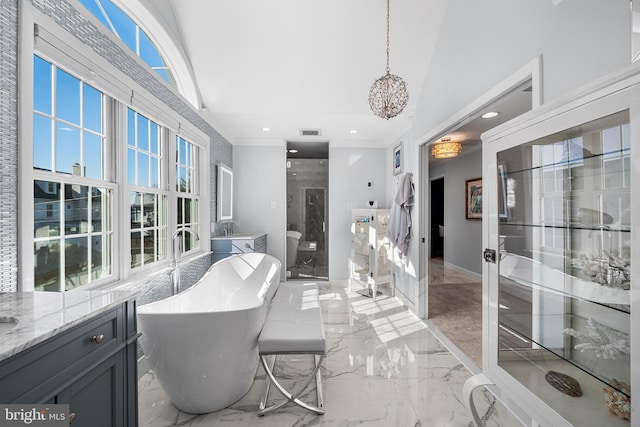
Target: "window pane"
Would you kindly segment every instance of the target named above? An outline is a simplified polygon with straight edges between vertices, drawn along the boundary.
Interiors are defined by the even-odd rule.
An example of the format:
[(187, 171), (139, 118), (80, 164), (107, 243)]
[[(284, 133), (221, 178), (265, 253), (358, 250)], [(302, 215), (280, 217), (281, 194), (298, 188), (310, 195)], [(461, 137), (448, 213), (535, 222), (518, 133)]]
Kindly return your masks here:
[(191, 169), (192, 165), (193, 149), (194, 149), (193, 145), (189, 143), (187, 143), (186, 152), (185, 154), (186, 156), (184, 164)]
[(159, 162), (159, 159), (156, 157), (151, 157), (151, 186), (155, 188), (160, 188)]
[(80, 168), (80, 133), (79, 129), (62, 123), (57, 123), (56, 128), (56, 172), (71, 174), (78, 176), (82, 176), (82, 172)]
[(150, 186), (149, 171), (149, 156), (141, 152), (138, 152), (138, 171), (137, 184), (143, 186)]
[(137, 231), (132, 233), (131, 238), (131, 267), (133, 268), (138, 267), (142, 265), (142, 249), (141, 232)]
[(622, 145), (624, 149), (630, 149), (630, 129), (629, 124), (625, 124), (621, 126), (622, 141)]
[(161, 57), (156, 48), (148, 37), (144, 31), (140, 30), (139, 34), (140, 42), (140, 56), (146, 63), (152, 67), (162, 67), (165, 65)]
[(101, 3), (116, 31), (119, 38), (132, 50), (137, 53), (136, 48), (136, 41), (135, 32), (136, 24), (123, 12), (109, 0), (101, 0)]
[(80, 0), (81, 3), (97, 18), (106, 26), (109, 28), (109, 24), (106, 18), (102, 12), (97, 5), (96, 0)]
[(127, 180), (128, 184), (135, 185), (136, 181), (136, 167), (135, 169), (136, 161), (136, 150), (129, 148), (127, 151)]
[(72, 76), (60, 69), (56, 69), (56, 116), (59, 118), (77, 125), (80, 125), (80, 81), (76, 78)]
[(36, 291), (59, 291), (58, 285), (60, 273), (60, 241), (57, 239), (48, 241), (38, 242), (34, 242), (34, 283)]
[(149, 151), (149, 120), (142, 115), (138, 115), (138, 122), (137, 126), (138, 136), (138, 148), (145, 150), (145, 151)]
[(85, 176), (93, 178), (102, 179), (102, 137), (88, 132), (84, 132), (84, 154)]
[(188, 198), (185, 198), (183, 204), (184, 202), (184, 223), (189, 224), (191, 223), (191, 204), (192, 200)]
[(33, 133), (33, 157), (34, 159), (33, 168), (51, 171), (52, 167), (52, 131), (53, 121), (38, 114), (34, 114)]
[(76, 185), (66, 184), (65, 187), (64, 213), (65, 223), (65, 234), (68, 235), (73, 234), (86, 233), (89, 231), (88, 212), (88, 187)]
[(50, 63), (34, 55), (34, 110), (36, 110), (49, 115), (52, 115), (52, 67)]
[(109, 235), (97, 235), (91, 237), (92, 247), (91, 260), (92, 258), (91, 278), (94, 280), (109, 276), (111, 273), (111, 239)]
[(130, 192), (130, 225), (131, 229), (141, 228), (142, 224), (142, 211), (141, 202), (142, 194), (137, 192)]
[(604, 172), (604, 188), (623, 188), (623, 172), (623, 163), (622, 158), (618, 157), (610, 160), (603, 160)]
[(41, 238), (47, 238), (60, 235), (60, 184), (43, 181), (34, 181), (34, 235), (36, 239)]
[(179, 186), (180, 191), (185, 192), (187, 191), (187, 172), (186, 168), (182, 167), (179, 168), (180, 175), (179, 180), (180, 178), (180, 188)]
[(156, 211), (156, 195), (151, 193), (144, 193), (143, 218), (143, 227), (153, 227), (157, 224)]
[(109, 190), (94, 188), (92, 190), (92, 201), (91, 206), (92, 210), (91, 217), (91, 221), (92, 231), (96, 233), (104, 231), (111, 231), (110, 214), (110, 194)]
[(65, 290), (69, 290), (81, 285), (88, 283), (88, 256), (89, 246), (87, 237), (78, 237), (76, 238), (70, 238), (66, 239), (65, 248)]
[(151, 122), (151, 152), (156, 155), (160, 155), (160, 136), (159, 125), (154, 122)]
[(156, 259), (160, 260), (165, 258), (166, 256), (166, 230), (164, 229), (159, 229), (157, 233)]
[(186, 164), (186, 157), (187, 143), (184, 139), (180, 138), (179, 139), (179, 152), (178, 163), (182, 164)]
[(148, 230), (142, 232), (144, 237), (143, 242), (143, 263), (147, 264), (155, 261), (156, 247), (156, 235), (155, 230)]
[(90, 86), (85, 84), (84, 87), (84, 128), (92, 130), (98, 133), (102, 133), (102, 120), (103, 116), (102, 111), (102, 93)]
[(602, 137), (603, 153), (618, 152), (621, 150), (621, 142), (620, 127), (616, 127), (614, 128), (606, 129), (602, 131)]
[(184, 222), (183, 212), (183, 198), (177, 198), (177, 224), (181, 226)]
[(168, 226), (167, 225), (166, 206), (166, 199), (168, 199), (164, 196), (159, 196), (158, 201), (158, 213), (157, 211), (158, 219), (158, 225), (164, 227)]
[(135, 147), (136, 145), (135, 131), (136, 127), (136, 113), (132, 110), (128, 108), (127, 115), (127, 145)]

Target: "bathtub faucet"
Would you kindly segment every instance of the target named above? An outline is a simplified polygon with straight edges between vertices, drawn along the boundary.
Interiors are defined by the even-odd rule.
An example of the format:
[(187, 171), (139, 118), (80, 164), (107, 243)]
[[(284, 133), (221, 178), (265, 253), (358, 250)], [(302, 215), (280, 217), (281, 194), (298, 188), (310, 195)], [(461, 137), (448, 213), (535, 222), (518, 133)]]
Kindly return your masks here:
[(180, 233), (189, 232), (194, 236), (196, 240), (199, 240), (199, 236), (193, 229), (186, 227), (181, 227), (175, 231), (172, 237), (172, 242), (171, 283), (172, 295), (179, 293), (180, 283), (180, 272), (178, 267), (178, 263), (181, 259), (183, 248)]

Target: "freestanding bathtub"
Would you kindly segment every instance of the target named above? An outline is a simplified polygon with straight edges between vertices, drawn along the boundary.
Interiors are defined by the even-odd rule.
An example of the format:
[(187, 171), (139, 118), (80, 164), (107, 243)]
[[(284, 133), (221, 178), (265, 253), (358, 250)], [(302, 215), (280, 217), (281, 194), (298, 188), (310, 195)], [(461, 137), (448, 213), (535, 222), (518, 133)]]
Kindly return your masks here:
[(139, 307), (137, 313), (141, 333), (140, 342), (151, 368), (172, 402), (181, 411), (197, 414), (211, 412), (227, 407), (242, 397), (251, 387), (259, 362), (257, 340), (265, 319), (269, 304), (279, 285), (281, 265), (279, 260), (269, 255), (258, 253), (247, 253), (226, 258), (214, 264), (194, 286), (174, 296)]

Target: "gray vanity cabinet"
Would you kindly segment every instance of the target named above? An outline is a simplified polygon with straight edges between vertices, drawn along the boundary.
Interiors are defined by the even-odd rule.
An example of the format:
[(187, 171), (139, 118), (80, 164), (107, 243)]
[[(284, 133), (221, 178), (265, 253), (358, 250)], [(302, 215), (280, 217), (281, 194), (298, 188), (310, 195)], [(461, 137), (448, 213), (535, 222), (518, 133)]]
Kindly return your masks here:
[(235, 254), (258, 252), (256, 253), (266, 253), (266, 248), (267, 242), (265, 233), (238, 233), (228, 236), (219, 236), (211, 238), (212, 264), (220, 260)]
[(135, 322), (135, 301), (127, 301), (116, 308), (100, 314), (0, 362), (0, 403), (41, 403), (68, 404), (72, 426), (105, 427), (128, 427), (137, 426), (137, 374), (136, 351), (137, 330)]

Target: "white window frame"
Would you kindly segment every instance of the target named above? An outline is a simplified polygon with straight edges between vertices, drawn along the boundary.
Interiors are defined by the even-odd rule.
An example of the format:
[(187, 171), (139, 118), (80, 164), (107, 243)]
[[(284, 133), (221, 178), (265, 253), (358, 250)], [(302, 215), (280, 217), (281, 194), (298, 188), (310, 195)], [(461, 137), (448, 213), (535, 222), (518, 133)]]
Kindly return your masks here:
[[(209, 194), (209, 137), (113, 66), (28, 3), (21, 3), (19, 34), (20, 46), (18, 59), (21, 76), (18, 83), (19, 101), (19, 166), (18, 170), (19, 242), (19, 291), (34, 291), (34, 215), (33, 211), (34, 199), (33, 187), (35, 179), (53, 180), (49, 174), (43, 179), (33, 167), (33, 55), (37, 54), (94, 87), (113, 101), (107, 103), (105, 114), (115, 119), (105, 119), (106, 133), (110, 132), (104, 152), (106, 166), (104, 180), (83, 179), (80, 184), (112, 189), (112, 277), (73, 289), (87, 290), (99, 287), (118, 285), (120, 281), (146, 277), (151, 271), (155, 274), (169, 268), (171, 259), (170, 236), (176, 231), (175, 207), (175, 192), (167, 186), (175, 184), (174, 169), (165, 165), (166, 177), (164, 191), (168, 191), (167, 215), (168, 221), (166, 259), (151, 264), (146, 268), (130, 269), (130, 233), (129, 188), (126, 176), (126, 134), (126, 126), (122, 125), (114, 129), (114, 120), (127, 123), (114, 116), (125, 113), (127, 105), (166, 129), (165, 141), (173, 141), (178, 133), (199, 147), (199, 175), (197, 180), (200, 200), (198, 213), (200, 242), (200, 248), (187, 254), (187, 258), (196, 257), (210, 252), (210, 215), (208, 203), (203, 203), (202, 198)], [(163, 144), (166, 153), (171, 144)], [(169, 155), (165, 154), (165, 162), (169, 162)], [(68, 176), (64, 175), (65, 182), (71, 181)]]

